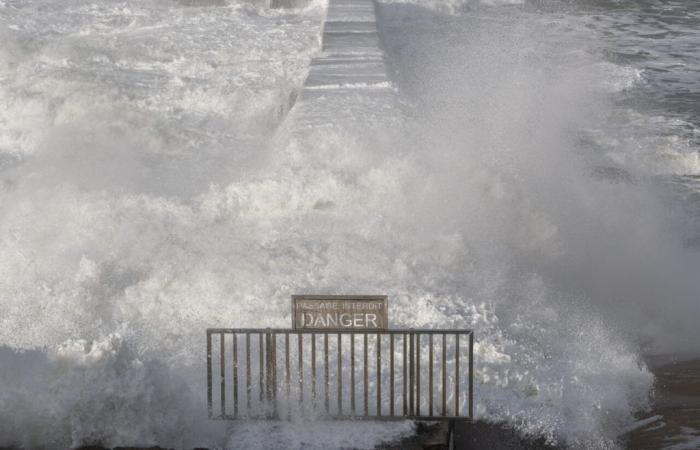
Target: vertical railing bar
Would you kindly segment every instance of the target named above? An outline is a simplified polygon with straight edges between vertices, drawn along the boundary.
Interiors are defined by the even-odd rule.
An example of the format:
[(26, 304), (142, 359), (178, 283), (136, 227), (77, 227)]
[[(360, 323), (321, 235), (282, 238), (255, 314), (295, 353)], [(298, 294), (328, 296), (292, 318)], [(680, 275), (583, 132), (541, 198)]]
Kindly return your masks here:
[(264, 340), (265, 344), (264, 351), (264, 357), (266, 370), (264, 375), (265, 381), (265, 393), (264, 397), (265, 401), (265, 408), (266, 416), (268, 415), (270, 403), (272, 395), (271, 388), (271, 361), (270, 361), (272, 352), (271, 347), (271, 337), (269, 329), (265, 333)]
[(266, 369), (264, 373), (264, 378), (265, 394), (264, 392), (265, 409), (264, 407), (265, 416), (268, 417), (269, 408), (271, 396), (271, 375), (270, 371), (271, 363), (270, 365), (271, 350), (270, 333), (268, 328), (264, 335), (264, 360)]
[(418, 333), (416, 336), (416, 415), (420, 417), (420, 407), (421, 403), (420, 398), (420, 390), (421, 392), (420, 383), (420, 358), (421, 340), (422, 334)]
[(207, 402), (208, 414), (209, 418), (212, 418), (213, 412), (213, 401), (212, 376), (213, 378), (212, 369), (212, 334), (210, 330), (207, 330), (206, 356), (207, 360)]
[(326, 414), (329, 410), (329, 374), (328, 351), (328, 332), (324, 332), (324, 374), (325, 378), (324, 397), (324, 407)]
[(277, 334), (273, 332), (271, 335), (271, 357), (270, 359), (271, 365), (268, 367), (271, 372), (271, 386), (272, 399), (273, 415), (276, 419), (278, 417), (277, 398), (277, 356), (276, 354)]
[(446, 374), (447, 370), (446, 357), (446, 333), (442, 333), (442, 416), (446, 416)]
[(381, 334), (377, 333), (376, 337), (377, 345), (376, 372), (377, 370), (377, 401), (376, 399), (377, 406), (377, 410), (376, 415), (381, 417)]
[(407, 415), (408, 411), (407, 404), (407, 386), (408, 380), (407, 373), (408, 375), (407, 366), (407, 352), (408, 348), (407, 343), (407, 334), (403, 332), (403, 355), (402, 374), (403, 372), (402, 381), (402, 386), (403, 390), (402, 394), (403, 408), (403, 416)]
[(468, 408), (469, 416), (472, 421), (474, 416), (473, 409), (473, 376), (474, 372), (473, 363), (474, 365), (473, 357), (474, 335), (472, 331), (469, 334), (469, 401)]
[[(291, 397), (291, 385), (290, 362), (290, 356), (289, 333), (285, 333), (285, 371), (286, 393), (286, 399), (287, 403), (291, 406), (290, 395)], [(291, 410), (292, 409), (288, 408), (288, 417), (291, 417)]]
[(265, 335), (261, 332), (258, 333), (259, 339), (259, 399), (262, 404), (264, 397), (263, 391), (264, 393), (264, 381), (263, 379), (265, 375), (264, 358), (264, 350), (265, 346), (264, 341)]
[(250, 356), (251, 352), (250, 339), (251, 334), (246, 332), (246, 404), (247, 408), (246, 410), (246, 414), (250, 415), (251, 405), (251, 393), (252, 389), (251, 382), (251, 361)]
[(312, 364), (312, 404), (314, 410), (316, 406), (316, 349), (315, 340), (316, 334), (312, 332), (311, 334), (312, 342), (311, 340), (312, 358), (311, 362)]
[(433, 338), (433, 334), (429, 334), (429, 383), (428, 381), (429, 388), (429, 416), (433, 416), (433, 398), (434, 394), (433, 390), (434, 386), (433, 375), (434, 357), (434, 353), (433, 344), (434, 346)]
[(222, 331), (220, 334), (220, 390), (221, 412), (222, 416), (226, 416), (226, 399), (225, 376), (225, 335)]
[(459, 366), (459, 333), (455, 333), (455, 412), (454, 416), (459, 416)]
[(303, 368), (303, 335), (300, 331), (298, 334), (298, 354), (299, 384), (300, 408), (303, 404), (303, 387), (304, 383), (303, 381), (304, 377)]
[(355, 386), (355, 333), (351, 333), (350, 337), (351, 339), (351, 357), (350, 355), (351, 363), (351, 409), (353, 416), (356, 411)]
[(409, 354), (409, 415), (413, 416), (415, 412), (414, 393), (414, 355), (415, 347), (414, 338), (414, 334), (412, 331), (409, 336), (410, 336), (409, 347), (410, 345)]
[(338, 400), (337, 398), (338, 415), (342, 415), (342, 337), (341, 333), (337, 333), (337, 364), (338, 370), (337, 383), (338, 389), (337, 387)]
[(364, 365), (364, 415), (367, 416), (368, 414), (368, 358), (367, 351), (368, 347), (367, 342), (367, 333), (364, 333), (364, 349), (363, 353)]
[(394, 377), (394, 335), (392, 332), (390, 335), (390, 416), (395, 416), (394, 405), (394, 391), (395, 387), (394, 386), (395, 382)]
[(233, 388), (234, 412), (234, 416), (237, 416), (239, 408), (238, 405), (238, 363), (237, 340), (237, 333), (233, 332), (233, 350), (232, 354), (233, 364)]

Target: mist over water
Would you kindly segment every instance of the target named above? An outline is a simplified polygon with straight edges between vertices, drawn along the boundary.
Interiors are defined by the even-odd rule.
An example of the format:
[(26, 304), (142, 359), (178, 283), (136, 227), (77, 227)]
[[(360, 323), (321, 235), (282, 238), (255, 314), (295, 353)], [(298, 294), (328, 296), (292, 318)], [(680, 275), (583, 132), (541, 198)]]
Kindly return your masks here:
[[(645, 84), (642, 70), (612, 63), (600, 57), (605, 47), (587, 27), (587, 20), (517, 10), (504, 13), (501, 9), (480, 9), (458, 17), (435, 14), (424, 8), (390, 4), (382, 8), (387, 46), (400, 88), (416, 99), (417, 123), (411, 127), (420, 139), (419, 159), (436, 171), (443, 199), (420, 208), (433, 222), (426, 228), (437, 229), (447, 223), (453, 224), (475, 246), (484, 245), (489, 253), (503, 249), (493, 260), (516, 268), (516, 273), (537, 273), (552, 288), (614, 321), (613, 328), (629, 334), (649, 351), (693, 350), (698, 307), (698, 252), (687, 240), (697, 234), (697, 216), (688, 215), (662, 186), (671, 174), (694, 175), (697, 149), (682, 136), (669, 135), (676, 123), (648, 120), (641, 136), (631, 118), (641, 114), (618, 104), (619, 99)], [(655, 153), (655, 164), (649, 164), (651, 156), (620, 158), (620, 153)], [(673, 327), (674, 333), (661, 332)]]
[(468, 3), (388, 2), (379, 4), (380, 31), (396, 89), (395, 99), (359, 95), (325, 99), (308, 112), (303, 105), (286, 115), (290, 97), (301, 88), (311, 56), (317, 52), (325, 5), (320, 2), (299, 10), (273, 11), (255, 3), (101, 2), (0, 2), (0, 367), (0, 445), (67, 447), (95, 443), (103, 445), (224, 446), (232, 448), (331, 448), (351, 444), (363, 448), (410, 431), (409, 426), (355, 424), (321, 431), (316, 424), (238, 424), (230, 437), (206, 419), (204, 399), (204, 328), (288, 326), (289, 296), (294, 293), (388, 293), (391, 327), (466, 327), (476, 329), (476, 415), (582, 448), (614, 448), (616, 436), (647, 403), (653, 379), (640, 358), (647, 352), (696, 350), (699, 291), (696, 216), (668, 181), (698, 174), (694, 116), (630, 106), (630, 98), (649, 89), (643, 67), (609, 59), (609, 47), (589, 15), (559, 4), (542, 8), (500, 2)]

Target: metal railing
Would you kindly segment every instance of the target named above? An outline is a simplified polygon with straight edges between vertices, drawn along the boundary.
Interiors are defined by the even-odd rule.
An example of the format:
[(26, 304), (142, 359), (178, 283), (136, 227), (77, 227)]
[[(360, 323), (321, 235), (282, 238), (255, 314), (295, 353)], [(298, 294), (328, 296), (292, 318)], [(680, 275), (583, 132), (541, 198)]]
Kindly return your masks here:
[(213, 419), (261, 419), (312, 416), (331, 419), (414, 420), (471, 420), (473, 416), (473, 332), (469, 330), (327, 330), (315, 331), (284, 329), (218, 329), (207, 329), (207, 392), (209, 417)]

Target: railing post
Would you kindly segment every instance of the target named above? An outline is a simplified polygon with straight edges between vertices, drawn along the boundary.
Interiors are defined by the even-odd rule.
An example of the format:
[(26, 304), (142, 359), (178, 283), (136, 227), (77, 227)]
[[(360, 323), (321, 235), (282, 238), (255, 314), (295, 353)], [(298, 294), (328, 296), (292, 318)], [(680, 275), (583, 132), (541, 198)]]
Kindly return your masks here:
[(429, 406), (428, 404), (429, 412), (429, 416), (432, 416), (434, 408), (433, 409), (434, 383), (433, 373), (434, 359), (434, 352), (433, 348), (434, 342), (433, 333), (429, 333), (429, 361), (428, 363), (429, 367), (429, 371), (428, 375), (429, 379), (428, 385), (429, 389), (428, 397), (429, 395)]
[(355, 386), (355, 334), (354, 332), (350, 334), (350, 344), (350, 366), (350, 393), (351, 409), (351, 413), (354, 415), (356, 411)]
[(311, 336), (311, 377), (312, 389), (311, 396), (312, 410), (316, 413), (316, 338), (315, 340), (316, 335), (313, 331), (310, 336)]
[(473, 420), (474, 416), (473, 405), (473, 400), (474, 392), (473, 388), (474, 368), (474, 357), (473, 353), (474, 341), (474, 334), (472, 330), (469, 334), (469, 399), (468, 410), (470, 419)]
[(403, 376), (402, 377), (402, 399), (403, 407), (402, 411), (404, 416), (408, 414), (408, 403), (407, 399), (408, 389), (408, 382), (407, 375), (408, 377), (407, 363), (408, 359), (407, 357), (408, 347), (407, 340), (408, 336), (404, 331), (402, 342), (403, 342), (402, 367)]
[(269, 328), (265, 331), (265, 378), (265, 393), (266, 405), (265, 409), (268, 417), (272, 417), (274, 415), (273, 394), (273, 373), (274, 369), (273, 364), (273, 344), (272, 340), (273, 336)]
[(265, 404), (266, 391), (267, 371), (265, 370), (265, 366), (267, 361), (265, 353), (266, 353), (267, 346), (266, 333), (261, 332), (258, 333), (258, 345), (259, 367), (259, 384), (258, 388), (259, 392), (259, 403), (264, 410)]
[(393, 417), (395, 416), (394, 397), (395, 384), (394, 375), (394, 334), (390, 332), (390, 348), (389, 352), (390, 356), (390, 409), (390, 416)]
[(233, 343), (232, 341), (233, 349), (232, 355), (233, 363), (233, 390), (234, 412), (233, 411), (234, 416), (239, 416), (239, 408), (238, 401), (239, 403), (238, 386), (238, 352), (237, 335), (234, 331), (233, 336)]
[(364, 387), (364, 416), (369, 416), (368, 397), (368, 350), (367, 333), (363, 333), (363, 365)]
[(441, 412), (443, 417), (447, 415), (446, 400), (447, 378), (447, 357), (446, 348), (447, 346), (446, 333), (442, 333), (442, 396), (442, 408)]
[(415, 390), (415, 375), (414, 371), (415, 363), (415, 356), (414, 358), (415, 350), (415, 336), (412, 330), (409, 334), (409, 415), (414, 417), (415, 413), (415, 404), (414, 400)]
[(246, 413), (249, 417), (251, 414), (251, 404), (252, 406), (251, 397), (252, 392), (251, 377), (251, 354), (250, 333), (246, 333), (245, 335), (246, 357), (245, 362), (246, 360)]
[(421, 372), (420, 367), (420, 363), (421, 355), (420, 357), (421, 339), (421, 334), (417, 333), (415, 338), (416, 348), (415, 352), (416, 358), (415, 368), (416, 376), (415, 374), (416, 396), (416, 415), (419, 416), (421, 415), (420, 411), (421, 401), (420, 397), (421, 389), (421, 383), (420, 376)]
[(277, 360), (276, 353), (276, 335), (274, 332), (270, 334), (271, 340), (270, 348), (271, 352), (270, 361), (270, 365), (269, 365), (271, 372), (271, 397), (273, 412), (273, 417), (278, 418), (277, 399), (277, 369), (276, 364)]
[(454, 415), (459, 417), (460, 409), (459, 395), (460, 375), (459, 370), (460, 344), (459, 340), (460, 334), (455, 332), (455, 396), (454, 394), (455, 402), (455, 411)]
[(304, 397), (304, 376), (303, 353), (303, 336), (302, 332), (297, 333), (298, 342), (297, 340), (298, 348), (298, 368), (299, 376), (298, 380), (299, 390), (299, 399), (300, 411), (304, 412), (303, 411)]
[(330, 403), (329, 396), (330, 398), (329, 391), (330, 384), (329, 375), (329, 355), (328, 336), (328, 332), (325, 332), (324, 335), (324, 410), (327, 415), (329, 412)]
[(220, 336), (220, 406), (222, 418), (226, 416), (226, 396), (225, 373), (225, 333), (221, 331)]
[(342, 399), (342, 393), (343, 389), (342, 380), (342, 334), (337, 332), (337, 390), (338, 398), (337, 400), (338, 414), (341, 415), (343, 414)]
[(376, 389), (377, 393), (376, 408), (376, 416), (379, 417), (381, 416), (381, 356), (381, 334), (377, 332), (376, 339)]
[[(291, 385), (290, 362), (290, 352), (289, 333), (285, 333), (285, 374), (286, 396), (286, 401), (289, 407), (291, 405)], [(291, 409), (288, 409), (288, 416), (291, 417)]]
[(207, 330), (206, 335), (207, 340), (206, 345), (207, 371), (207, 399), (208, 417), (211, 419), (213, 415), (213, 404), (212, 381), (212, 353), (211, 330)]

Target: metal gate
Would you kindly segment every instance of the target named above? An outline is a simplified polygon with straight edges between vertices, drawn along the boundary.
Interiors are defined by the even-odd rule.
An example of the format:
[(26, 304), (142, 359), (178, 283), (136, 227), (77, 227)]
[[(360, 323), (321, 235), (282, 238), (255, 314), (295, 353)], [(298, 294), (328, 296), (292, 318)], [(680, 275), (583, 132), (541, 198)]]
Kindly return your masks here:
[(217, 329), (207, 329), (207, 392), (209, 417), (213, 419), (286, 419), (311, 416), (330, 419), (413, 420), (471, 420), (473, 416), (473, 332), (469, 330), (329, 330), (315, 331), (284, 329)]

